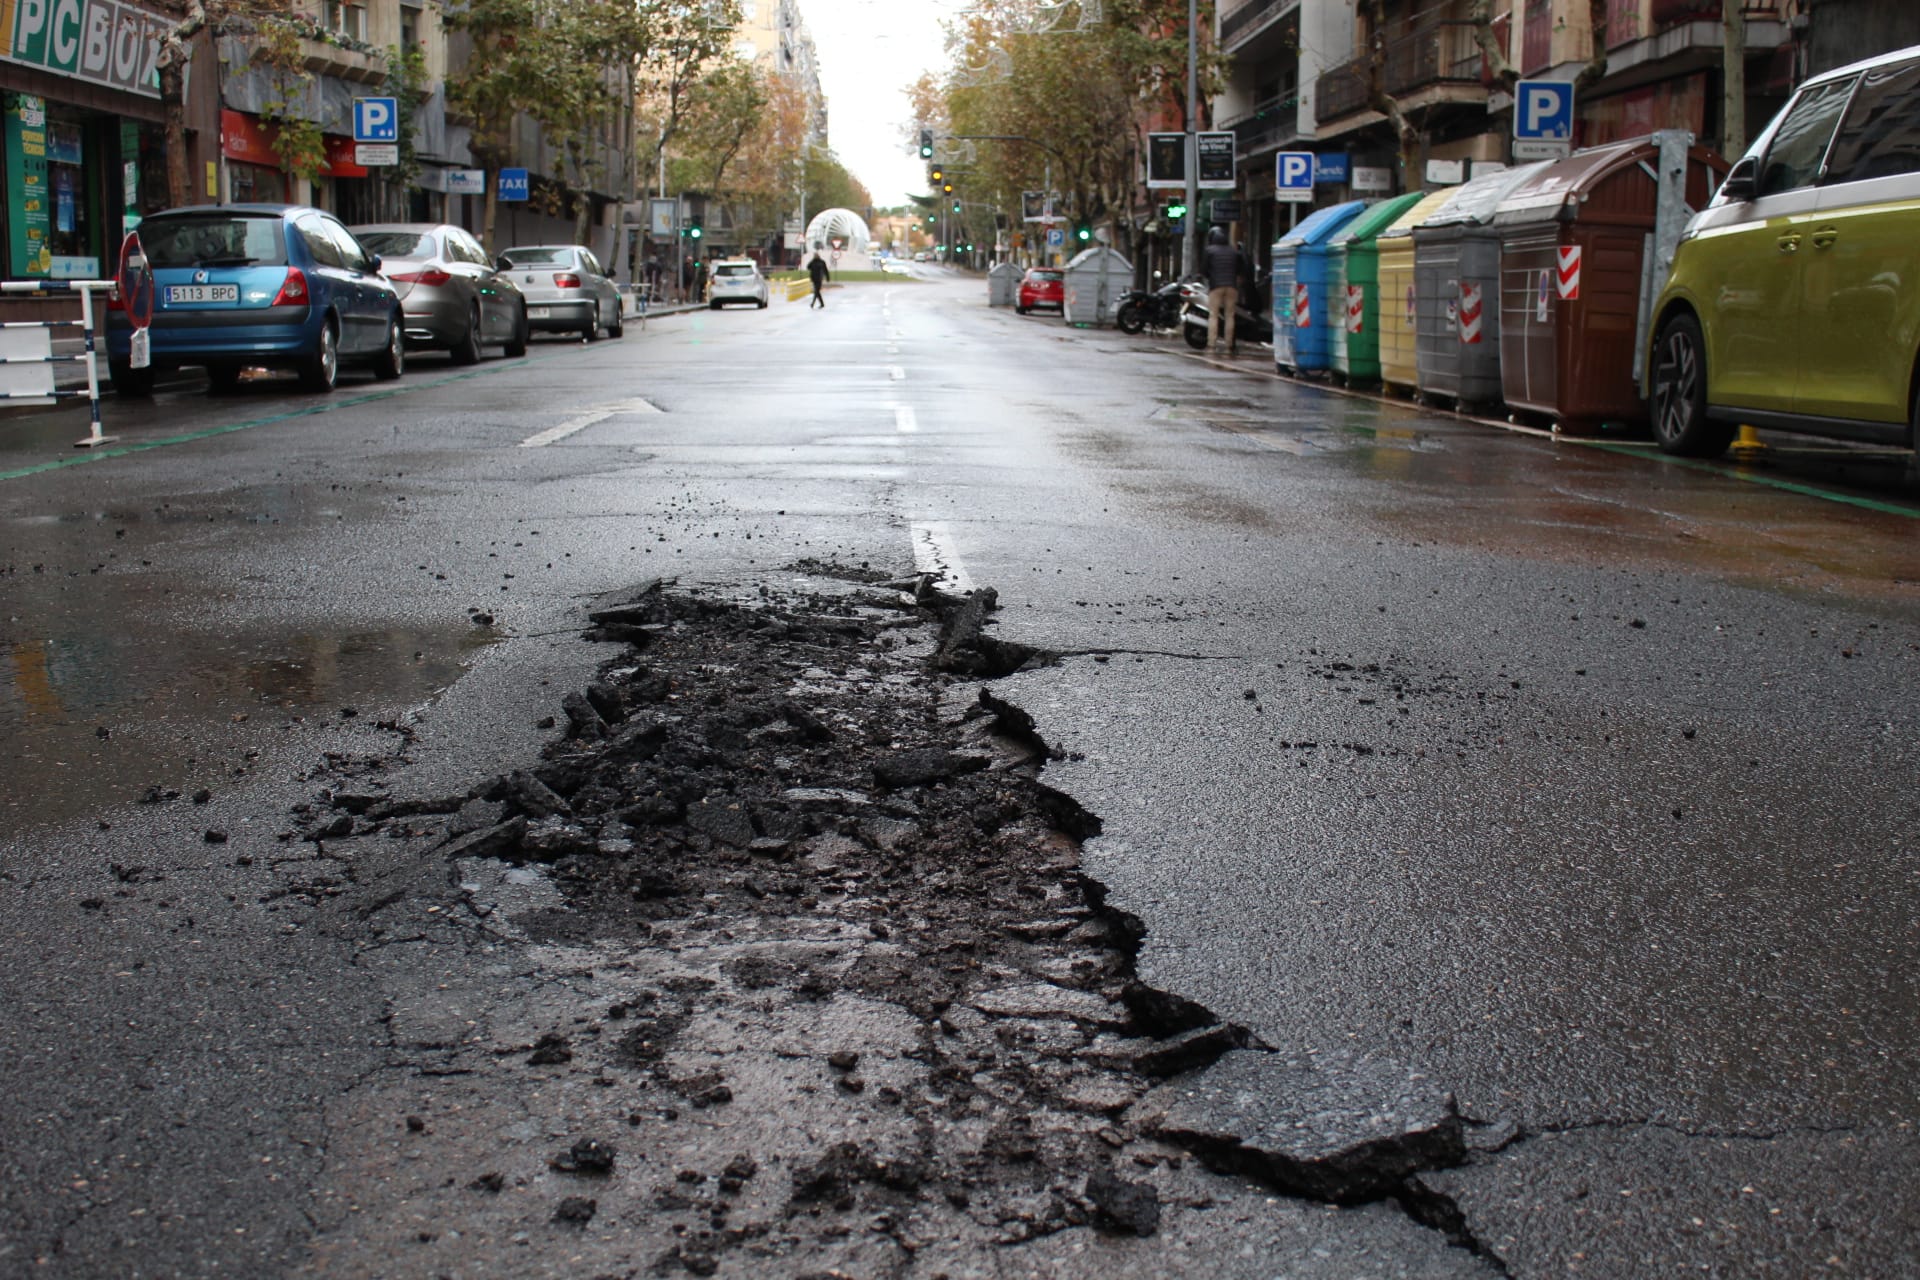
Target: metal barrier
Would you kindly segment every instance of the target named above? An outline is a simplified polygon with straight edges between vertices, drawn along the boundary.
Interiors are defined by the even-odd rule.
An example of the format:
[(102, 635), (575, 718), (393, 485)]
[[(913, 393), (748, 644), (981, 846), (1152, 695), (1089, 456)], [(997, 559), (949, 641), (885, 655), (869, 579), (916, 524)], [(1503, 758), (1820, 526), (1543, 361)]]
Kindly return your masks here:
[[(77, 320), (0, 322), (0, 400), (33, 404), (54, 404), (58, 399), (85, 396), (90, 404), (91, 426), (89, 435), (75, 443), (76, 448), (91, 448), (117, 439), (103, 434), (99, 407), (100, 393), (95, 344), (93, 295), (98, 292), (114, 295), (117, 286), (112, 280), (35, 280), (0, 282), (0, 294), (7, 298), (46, 298), (62, 294), (79, 296), (82, 316)], [(53, 330), (78, 326), (83, 330), (84, 353), (63, 356), (53, 352)], [(59, 390), (54, 366), (68, 362), (85, 363), (86, 390)]]

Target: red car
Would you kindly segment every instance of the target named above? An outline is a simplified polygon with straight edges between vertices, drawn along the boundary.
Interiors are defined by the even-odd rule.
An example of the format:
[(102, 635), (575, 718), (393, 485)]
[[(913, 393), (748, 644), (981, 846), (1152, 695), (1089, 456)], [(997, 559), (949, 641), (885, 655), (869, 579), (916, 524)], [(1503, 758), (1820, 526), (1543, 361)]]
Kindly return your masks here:
[(1026, 272), (1017, 288), (1016, 313), (1023, 315), (1040, 308), (1064, 312), (1064, 272), (1056, 268), (1033, 268)]

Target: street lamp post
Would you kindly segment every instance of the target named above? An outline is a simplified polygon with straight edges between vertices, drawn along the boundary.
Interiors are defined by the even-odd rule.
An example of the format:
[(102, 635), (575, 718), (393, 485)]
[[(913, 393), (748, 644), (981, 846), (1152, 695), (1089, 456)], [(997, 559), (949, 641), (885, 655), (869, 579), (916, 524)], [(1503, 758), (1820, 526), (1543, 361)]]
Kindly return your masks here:
[(1198, 56), (1198, 9), (1197, 0), (1188, 0), (1187, 37), (1187, 86), (1185, 156), (1185, 199), (1187, 210), (1183, 240), (1183, 276), (1192, 276), (1198, 261), (1197, 172)]

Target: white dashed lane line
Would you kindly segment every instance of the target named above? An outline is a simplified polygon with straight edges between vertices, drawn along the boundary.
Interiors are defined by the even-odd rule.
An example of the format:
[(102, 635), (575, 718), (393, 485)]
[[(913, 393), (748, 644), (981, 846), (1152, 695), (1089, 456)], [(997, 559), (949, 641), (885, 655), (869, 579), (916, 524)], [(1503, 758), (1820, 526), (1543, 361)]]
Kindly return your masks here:
[(553, 444), (617, 414), (657, 414), (662, 411), (644, 398), (597, 408), (525, 439), (519, 443), (521, 448), (538, 448)]

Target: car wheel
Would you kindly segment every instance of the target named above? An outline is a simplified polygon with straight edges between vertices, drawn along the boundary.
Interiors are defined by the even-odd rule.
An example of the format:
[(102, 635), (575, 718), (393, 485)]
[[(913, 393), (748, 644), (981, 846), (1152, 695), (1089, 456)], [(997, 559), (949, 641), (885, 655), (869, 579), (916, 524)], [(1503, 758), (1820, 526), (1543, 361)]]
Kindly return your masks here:
[(153, 393), (156, 372), (153, 368), (135, 369), (128, 364), (117, 362), (109, 362), (109, 373), (112, 386), (117, 395), (133, 398), (149, 398)]
[(761, 299), (757, 301), (757, 309), (766, 309), (769, 304), (766, 299)]
[(214, 395), (228, 394), (236, 390), (240, 381), (241, 367), (232, 365), (212, 366), (207, 369), (209, 385), (207, 394)]
[(1655, 348), (1652, 405), (1653, 432), (1661, 451), (1681, 456), (1714, 457), (1724, 452), (1734, 436), (1735, 426), (1707, 420), (1707, 374), (1703, 336), (1698, 321), (1689, 313), (1676, 314), (1662, 328)]
[(404, 374), (405, 356), (404, 331), (399, 316), (390, 317), (388, 338), (384, 348), (373, 364), (376, 379), (387, 381), (398, 379)]
[(302, 364), (299, 371), (302, 386), (309, 391), (323, 394), (331, 392), (336, 387), (338, 370), (338, 338), (333, 319), (326, 319), (323, 324), (313, 351)]
[(529, 322), (524, 304), (519, 309), (513, 334), (504, 346), (504, 355), (509, 358), (520, 358), (527, 354), (529, 343)]
[(591, 343), (597, 340), (600, 323), (598, 304), (596, 303), (592, 313), (581, 329), (581, 335), (584, 342)]
[(624, 315), (623, 308), (616, 309), (616, 315), (608, 329), (609, 338), (618, 339), (624, 337)]
[(1029, 310), (1026, 306), (1017, 304), (1015, 308), (1017, 314), (1023, 316), (1027, 314)]
[(719, 300), (714, 300), (709, 302), (709, 310), (718, 311), (722, 309), (722, 304)]
[(477, 304), (471, 307), (465, 333), (449, 348), (453, 363), (457, 365), (470, 365), (478, 363), (482, 357), (482, 322), (479, 308)]

